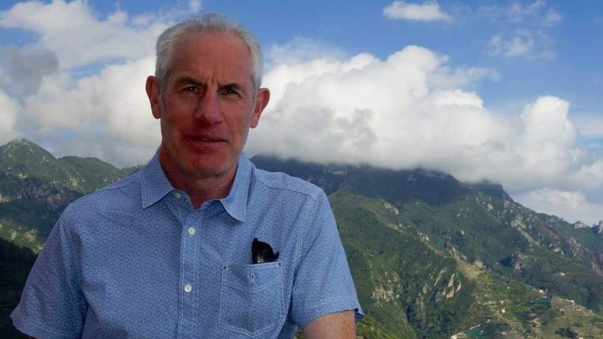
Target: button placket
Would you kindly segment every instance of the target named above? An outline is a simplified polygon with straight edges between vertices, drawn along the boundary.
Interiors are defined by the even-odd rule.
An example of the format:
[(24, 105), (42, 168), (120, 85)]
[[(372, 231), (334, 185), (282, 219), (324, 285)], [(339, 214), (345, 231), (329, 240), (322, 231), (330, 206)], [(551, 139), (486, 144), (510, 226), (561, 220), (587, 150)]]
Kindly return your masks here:
[(184, 193), (180, 193), (182, 198), (178, 199), (173, 195), (172, 201), (178, 205), (182, 213), (182, 220), (180, 232), (181, 241), (180, 256), (181, 265), (180, 276), (180, 293), (182, 302), (181, 317), (181, 331), (191, 333), (195, 332), (199, 324), (200, 313), (199, 302), (200, 294), (195, 292), (197, 288), (202, 288), (203, 284), (200, 280), (198, 255), (199, 249), (199, 237), (196, 233), (201, 230), (197, 225), (201, 224), (202, 216), (199, 212), (191, 208), (189, 196)]

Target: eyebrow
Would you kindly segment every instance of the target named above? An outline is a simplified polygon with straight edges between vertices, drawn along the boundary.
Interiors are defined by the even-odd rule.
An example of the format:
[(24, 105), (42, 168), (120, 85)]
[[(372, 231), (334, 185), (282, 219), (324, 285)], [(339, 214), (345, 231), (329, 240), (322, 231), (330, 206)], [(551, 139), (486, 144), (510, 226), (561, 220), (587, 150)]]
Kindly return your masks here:
[(245, 88), (239, 84), (237, 83), (230, 83), (219, 87), (222, 88), (228, 88), (232, 89), (242, 92), (246, 91), (245, 90)]
[[(182, 77), (176, 81), (177, 86), (178, 85), (185, 85), (190, 84), (202, 87), (206, 87), (205, 83), (199, 81), (193, 78), (189, 77)], [(238, 83), (227, 83), (229, 84), (222, 85), (221, 84), (219, 88), (229, 88), (242, 92), (246, 92), (245, 87)]]
[(203, 87), (207, 86), (203, 83), (190, 77), (183, 77), (179, 79), (176, 82), (177, 85), (188, 84), (198, 85), (199, 86)]

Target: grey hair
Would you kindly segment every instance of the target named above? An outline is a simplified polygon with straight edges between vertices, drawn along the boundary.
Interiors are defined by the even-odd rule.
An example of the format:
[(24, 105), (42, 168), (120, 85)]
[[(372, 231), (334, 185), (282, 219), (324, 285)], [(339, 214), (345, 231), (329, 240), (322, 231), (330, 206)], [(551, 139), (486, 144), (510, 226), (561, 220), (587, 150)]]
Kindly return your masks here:
[(161, 90), (165, 88), (167, 72), (173, 55), (174, 46), (179, 39), (186, 34), (192, 32), (210, 33), (213, 32), (223, 32), (232, 34), (243, 42), (250, 51), (252, 64), (252, 80), (255, 90), (259, 89), (261, 85), (262, 72), (263, 66), (263, 57), (259, 43), (255, 37), (250, 32), (240, 25), (220, 15), (214, 13), (210, 13), (202, 16), (183, 21), (172, 26), (167, 29), (159, 36), (156, 46), (156, 63), (155, 76), (159, 79)]

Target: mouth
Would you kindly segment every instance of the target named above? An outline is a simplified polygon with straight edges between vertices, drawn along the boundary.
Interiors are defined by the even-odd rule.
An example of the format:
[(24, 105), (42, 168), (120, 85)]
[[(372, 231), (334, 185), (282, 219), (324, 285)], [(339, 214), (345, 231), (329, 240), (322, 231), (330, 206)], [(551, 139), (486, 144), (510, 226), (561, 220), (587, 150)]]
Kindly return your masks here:
[(210, 138), (202, 137), (200, 138), (192, 138), (196, 141), (209, 142), (219, 142), (224, 140), (214, 138)]
[(190, 136), (185, 136), (185, 139), (189, 142), (195, 145), (215, 145), (226, 142), (226, 140), (217, 136), (201, 135), (188, 135)]

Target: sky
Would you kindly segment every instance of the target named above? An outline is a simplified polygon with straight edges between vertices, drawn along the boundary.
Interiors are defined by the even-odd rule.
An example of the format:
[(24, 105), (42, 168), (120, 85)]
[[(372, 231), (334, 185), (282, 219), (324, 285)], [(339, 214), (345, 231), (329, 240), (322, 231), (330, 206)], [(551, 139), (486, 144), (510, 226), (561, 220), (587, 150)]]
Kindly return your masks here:
[(152, 157), (160, 142), (159, 122), (152, 117), (144, 88), (146, 77), (154, 72), (154, 46), (157, 35), (177, 21), (213, 11), (242, 24), (259, 38), (265, 57), (263, 84), (273, 94), (258, 127), (251, 132), (245, 151), (248, 155), (265, 154), (316, 162), (363, 163), (394, 169), (424, 168), (448, 173), (465, 182), (490, 181), (500, 183), (515, 200), (536, 211), (556, 215), (570, 222), (598, 223), (603, 217), (603, 4), (598, 0), (462, 1), (458, 0), (422, 1), (235, 1), (75, 0), (25, 1), (0, 1), (0, 145), (16, 138), (28, 138), (57, 155), (95, 156), (120, 167), (144, 164)]

